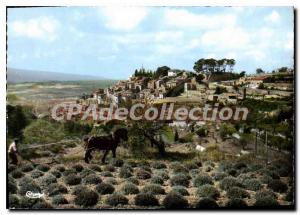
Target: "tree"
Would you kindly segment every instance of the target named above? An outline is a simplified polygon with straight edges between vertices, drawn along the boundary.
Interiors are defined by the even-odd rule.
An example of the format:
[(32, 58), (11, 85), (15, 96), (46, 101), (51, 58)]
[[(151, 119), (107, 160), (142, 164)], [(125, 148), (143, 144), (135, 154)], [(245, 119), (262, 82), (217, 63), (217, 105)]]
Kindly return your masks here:
[(284, 73), (288, 72), (288, 68), (286, 67), (282, 67), (278, 69), (279, 74), (280, 73)]
[(265, 89), (265, 87), (263, 83), (260, 83), (258, 87), (258, 89)]
[(199, 83), (203, 82), (201, 81), (206, 77), (202, 74), (199, 74), (195, 76), (196, 81)]
[(25, 127), (30, 124), (33, 119), (35, 119), (35, 117), (32, 113), (32, 111), (31, 109), (27, 107), (23, 107), (18, 105), (17, 106), (7, 105), (7, 128), (8, 136), (13, 138), (16, 137), (20, 137), (22, 136), (22, 132)]
[(135, 153), (138, 151), (139, 154), (143, 153), (146, 146), (145, 144), (146, 140), (150, 140), (151, 146), (155, 146), (158, 150), (160, 156), (164, 156), (165, 154), (165, 144), (162, 140), (161, 137), (158, 141), (155, 137), (159, 136), (160, 138), (163, 133), (163, 124), (147, 121), (141, 122), (143, 121), (138, 121), (140, 122), (133, 123), (133, 124), (129, 132), (129, 147), (132, 152)]
[(206, 59), (205, 62), (206, 66), (207, 64), (208, 70), (210, 73), (214, 73), (217, 66), (217, 60), (216, 60), (212, 58), (208, 59)]
[(225, 71), (226, 63), (226, 59), (219, 59), (221, 60), (217, 60), (218, 70), (217, 68), (218, 72), (225, 72), (226, 70)]
[(204, 72), (204, 71), (206, 68), (205, 64), (205, 60), (206, 59), (203, 58), (199, 59), (199, 60), (195, 62), (193, 69), (198, 73), (200, 73)]
[(256, 70), (256, 74), (261, 74), (265, 73), (261, 68), (257, 68)]
[(226, 91), (228, 90), (224, 87), (217, 86), (215, 92), (215, 94), (220, 94), (228, 92)]
[(233, 59), (227, 59), (227, 65), (229, 66), (230, 72), (233, 72), (233, 68), (235, 64), (235, 60)]
[(231, 135), (236, 132), (236, 130), (233, 125), (226, 123), (228, 124), (224, 123), (220, 126), (220, 135), (222, 138), (223, 140), (226, 137)]
[(247, 72), (244, 71), (240, 72), (240, 77), (245, 77), (246, 73)]
[(231, 73), (235, 64), (235, 60), (233, 59), (223, 59), (217, 60), (212, 58), (208, 59), (207, 59), (202, 58), (195, 62), (193, 69), (198, 73), (211, 73), (209, 74), (216, 72), (226, 72), (227, 65), (228, 66)]
[(51, 123), (48, 121), (40, 119), (39, 119), (33, 122), (32, 123), (24, 129), (24, 137), (25, 143), (43, 143), (45, 144), (60, 141), (64, 136), (61, 126), (57, 126), (57, 124)]
[(171, 69), (167, 66), (160, 66), (162, 67), (158, 67), (155, 73), (154, 77), (157, 78), (161, 76), (167, 76), (168, 75), (168, 71)]

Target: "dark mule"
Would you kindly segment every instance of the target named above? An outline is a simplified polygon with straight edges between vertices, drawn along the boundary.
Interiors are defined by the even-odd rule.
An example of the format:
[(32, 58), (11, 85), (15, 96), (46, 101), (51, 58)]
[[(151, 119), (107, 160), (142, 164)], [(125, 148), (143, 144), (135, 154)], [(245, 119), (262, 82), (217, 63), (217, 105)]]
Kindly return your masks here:
[(121, 141), (121, 140), (126, 141), (128, 140), (127, 129), (123, 128), (119, 128), (111, 135), (106, 136), (88, 137), (84, 138), (85, 144), (86, 153), (85, 154), (85, 162), (88, 163), (92, 158), (91, 152), (95, 150), (99, 150), (99, 151), (103, 150), (105, 151), (102, 159), (102, 163), (105, 163), (105, 159), (110, 150), (111, 150), (114, 158), (116, 157), (116, 149)]

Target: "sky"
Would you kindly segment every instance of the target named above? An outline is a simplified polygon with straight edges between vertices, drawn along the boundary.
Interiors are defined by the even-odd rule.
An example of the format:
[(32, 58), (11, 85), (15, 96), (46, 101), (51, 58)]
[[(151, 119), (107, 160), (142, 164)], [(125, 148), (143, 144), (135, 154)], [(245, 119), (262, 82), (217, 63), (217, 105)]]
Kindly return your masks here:
[(245, 71), (249, 74), (255, 73), (256, 67), (268, 71), (284, 66), (293, 67), (294, 43), (294, 20), (292, 7), (50, 7), (40, 8), (7, 8), (7, 35), (8, 39), (7, 66), (12, 68), (92, 75), (115, 79), (125, 79), (133, 73), (135, 69), (142, 67), (153, 70), (160, 66), (166, 65), (175, 69), (193, 70), (194, 62), (201, 58), (232, 58), (236, 60), (235, 72)]

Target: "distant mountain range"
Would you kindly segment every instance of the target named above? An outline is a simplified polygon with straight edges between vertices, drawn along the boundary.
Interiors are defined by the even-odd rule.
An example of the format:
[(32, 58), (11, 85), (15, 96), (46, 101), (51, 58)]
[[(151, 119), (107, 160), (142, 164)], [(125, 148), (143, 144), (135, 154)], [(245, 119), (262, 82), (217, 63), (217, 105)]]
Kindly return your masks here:
[(98, 76), (82, 75), (63, 73), (55, 72), (41, 71), (27, 70), (23, 69), (7, 68), (7, 82), (9, 83), (13, 83), (34, 82), (39, 82), (60, 81), (71, 81), (92, 80), (105, 80), (106, 78)]

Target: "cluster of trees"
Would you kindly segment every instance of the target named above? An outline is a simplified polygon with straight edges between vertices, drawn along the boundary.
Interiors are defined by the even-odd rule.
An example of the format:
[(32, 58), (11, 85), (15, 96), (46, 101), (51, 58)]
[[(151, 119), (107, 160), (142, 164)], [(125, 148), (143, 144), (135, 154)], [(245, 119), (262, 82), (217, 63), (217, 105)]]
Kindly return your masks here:
[(156, 79), (160, 77), (166, 76), (168, 75), (168, 71), (171, 70), (170, 67), (166, 66), (161, 66), (156, 69), (156, 71), (148, 70), (144, 69), (143, 67), (139, 69), (136, 69), (134, 73), (134, 76), (137, 77), (147, 77)]
[(154, 74), (154, 72), (150, 70), (146, 70), (142, 67), (143, 68), (137, 69), (135, 70), (134, 75), (136, 77), (147, 77), (152, 78)]
[(226, 59), (226, 58), (218, 60), (211, 58), (208, 59), (202, 58), (195, 62), (193, 69), (197, 72), (200, 73), (220, 73), (230, 71), (228, 72), (233, 72), (233, 68), (235, 64), (235, 60), (233, 59)]
[[(273, 70), (272, 71), (273, 75), (275, 73), (282, 73), (293, 72), (293, 69), (291, 69), (287, 67), (280, 67), (280, 68)], [(256, 74), (262, 74), (267, 73), (269, 72), (262, 70), (264, 69), (258, 68), (256, 70)]]

